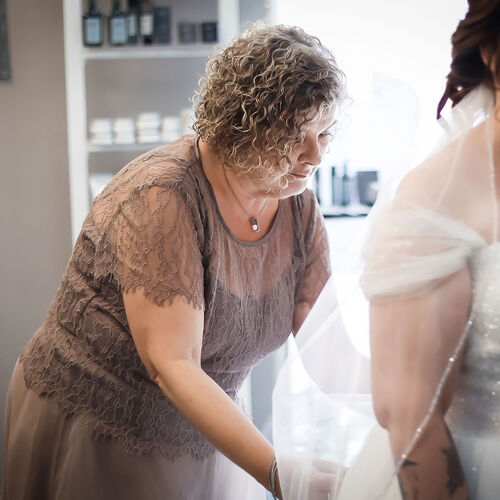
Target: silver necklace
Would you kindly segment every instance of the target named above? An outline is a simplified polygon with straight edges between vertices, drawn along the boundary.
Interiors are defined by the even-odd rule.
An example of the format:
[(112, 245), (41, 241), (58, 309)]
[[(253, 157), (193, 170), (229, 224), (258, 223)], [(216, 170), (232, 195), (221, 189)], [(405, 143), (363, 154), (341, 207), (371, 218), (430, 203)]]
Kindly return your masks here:
[(251, 216), (246, 210), (243, 206), (239, 199), (236, 195), (232, 187), (229, 182), (225, 168), (222, 166), (223, 171), (226, 182), (233, 196), (240, 207), (244, 213), (248, 217), (248, 221), (252, 230), (257, 233), (260, 229), (258, 222), (258, 217), (261, 215), (269, 200), (267, 199), (262, 207), (256, 216)]

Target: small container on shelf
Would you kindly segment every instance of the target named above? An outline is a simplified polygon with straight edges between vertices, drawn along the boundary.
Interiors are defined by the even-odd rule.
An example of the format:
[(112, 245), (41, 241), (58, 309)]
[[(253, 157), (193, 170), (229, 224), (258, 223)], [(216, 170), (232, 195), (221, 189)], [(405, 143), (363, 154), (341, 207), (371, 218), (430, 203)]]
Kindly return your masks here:
[(120, 0), (113, 0), (112, 10), (109, 16), (109, 43), (112, 45), (125, 45), (128, 41), (128, 36), (127, 17), (125, 13), (121, 9)]
[(351, 205), (352, 201), (353, 189), (353, 185), (352, 178), (349, 176), (347, 163), (345, 163), (344, 166), (343, 174), (341, 178), (342, 191), (341, 200), (341, 205), (345, 207)]
[(117, 144), (135, 144), (135, 131), (134, 120), (131, 118), (118, 118), (113, 121), (114, 142)]
[(89, 0), (88, 5), (88, 11), (83, 16), (82, 22), (83, 40), (84, 45), (90, 47), (101, 46), (103, 42), (103, 21), (102, 14), (97, 9), (95, 0)]
[(204, 22), (201, 24), (202, 38), (202, 42), (213, 43), (218, 42), (218, 22)]
[(139, 40), (139, 0), (128, 0), (128, 9), (126, 14), (127, 18), (127, 43), (130, 45), (136, 45)]
[(151, 45), (153, 42), (154, 26), (154, 22), (153, 5), (151, 0), (142, 0), (140, 10), (140, 34), (143, 45)]
[(90, 137), (89, 142), (94, 145), (110, 145), (113, 143), (112, 126), (112, 120), (107, 118), (98, 118), (91, 121), (89, 129), (90, 133)]
[(137, 142), (141, 144), (148, 143), (156, 143), (160, 142), (161, 138), (160, 132), (161, 122), (161, 118), (159, 113), (155, 112), (148, 112), (144, 113), (141, 113), (138, 118), (136, 123), (137, 137)]
[(178, 22), (178, 37), (179, 43), (183, 44), (196, 43), (196, 24), (191, 22)]
[(338, 206), (342, 205), (342, 177), (339, 175), (337, 175), (337, 170), (338, 170), (336, 166), (332, 166), (331, 169), (331, 206)]
[(318, 168), (314, 173), (313, 181), (314, 189), (315, 194), (319, 205), (322, 205), (322, 198), (320, 190), (321, 183), (320, 178), (320, 171)]
[(162, 142), (168, 143), (172, 142), (176, 140), (180, 137), (181, 133), (181, 119), (177, 116), (165, 116), (162, 121), (162, 137), (161, 135)]
[(357, 171), (357, 187), (359, 195), (359, 202), (364, 205), (369, 206), (373, 206), (375, 202), (377, 197), (378, 185), (378, 171), (374, 170), (368, 170), (364, 171)]
[(153, 24), (153, 42), (157, 44), (167, 44), (171, 43), (171, 12), (170, 7), (166, 6), (159, 7), (154, 7), (153, 12), (154, 23)]

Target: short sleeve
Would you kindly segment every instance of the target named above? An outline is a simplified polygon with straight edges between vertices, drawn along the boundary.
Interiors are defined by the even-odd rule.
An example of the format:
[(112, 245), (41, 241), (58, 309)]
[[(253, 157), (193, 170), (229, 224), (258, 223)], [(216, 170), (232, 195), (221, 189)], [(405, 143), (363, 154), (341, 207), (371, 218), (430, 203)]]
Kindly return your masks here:
[(303, 218), (305, 241), (305, 248), (306, 260), (304, 273), (296, 299), (296, 303), (305, 302), (311, 306), (313, 305), (331, 274), (330, 257), (329, 250), (328, 237), (323, 217), (321, 213), (320, 208), (315, 196), (311, 191), (307, 190), (304, 194), (304, 209)]
[(463, 268), (473, 252), (485, 246), (486, 242), (480, 235), (463, 222), (429, 209), (414, 205), (406, 205), (402, 208), (391, 209), (374, 224), (363, 254), (364, 260), (364, 271), (361, 280), (361, 285), (366, 297), (370, 300), (386, 296), (412, 293), (433, 285)]
[(202, 255), (201, 254), (194, 211), (178, 190), (165, 186), (150, 186), (139, 190), (120, 203), (106, 230), (96, 256), (96, 273), (103, 275), (110, 275), (117, 284), (121, 293), (130, 292), (141, 286), (146, 297), (159, 306), (169, 303), (176, 297), (181, 296), (196, 309), (204, 308)]

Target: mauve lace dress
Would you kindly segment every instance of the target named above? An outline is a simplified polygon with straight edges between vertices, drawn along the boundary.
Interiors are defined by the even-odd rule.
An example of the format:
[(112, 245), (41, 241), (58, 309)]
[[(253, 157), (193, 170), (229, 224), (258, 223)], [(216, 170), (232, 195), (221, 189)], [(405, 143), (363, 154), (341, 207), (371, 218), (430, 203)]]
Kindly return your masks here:
[(145, 153), (122, 169), (95, 200), (82, 228), (64, 276), (43, 324), (22, 352), (10, 383), (7, 405), (2, 500), (39, 499), (76, 500), (265, 499), (265, 491), (256, 481), (213, 448), (180, 413), (149, 377), (134, 346), (121, 294), (142, 287), (146, 296), (157, 305), (168, 305), (177, 295), (204, 312), (204, 332), (201, 357), (202, 368), (235, 401), (240, 387), (252, 367), (267, 354), (282, 345), (290, 333), (295, 305), (302, 301), (312, 304), (329, 276), (328, 243), (323, 221), (312, 192), (282, 200), (272, 229), (260, 241), (252, 243), (238, 241), (223, 221), (211, 187), (200, 164), (195, 135), (187, 135), (170, 145)]

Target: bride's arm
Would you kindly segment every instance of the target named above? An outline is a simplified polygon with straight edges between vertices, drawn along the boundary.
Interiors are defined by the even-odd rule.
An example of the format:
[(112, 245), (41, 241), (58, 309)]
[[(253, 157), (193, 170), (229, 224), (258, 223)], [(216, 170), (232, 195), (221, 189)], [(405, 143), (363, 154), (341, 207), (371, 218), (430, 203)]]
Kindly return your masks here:
[[(401, 457), (427, 413), (441, 378), (465, 328), (471, 303), (471, 287), (469, 269), (465, 268), (445, 280), (431, 290), (412, 296), (387, 298), (371, 302), (370, 306), (372, 363), (372, 380), (375, 412), (379, 423), (388, 430), (395, 461)], [(461, 358), (455, 360), (435, 409), (423, 430), (416, 444), (404, 460), (398, 475), (403, 499), (467, 498), (467, 489), (458, 454), (444, 418), (456, 386)]]

